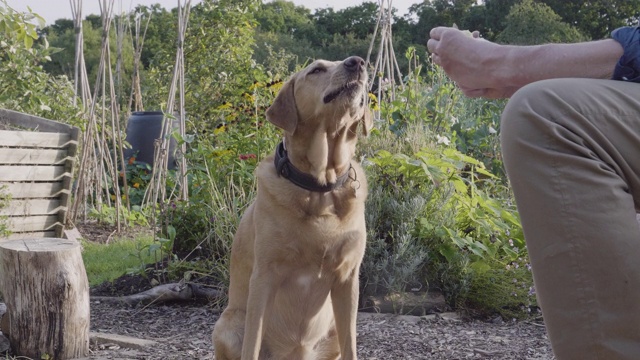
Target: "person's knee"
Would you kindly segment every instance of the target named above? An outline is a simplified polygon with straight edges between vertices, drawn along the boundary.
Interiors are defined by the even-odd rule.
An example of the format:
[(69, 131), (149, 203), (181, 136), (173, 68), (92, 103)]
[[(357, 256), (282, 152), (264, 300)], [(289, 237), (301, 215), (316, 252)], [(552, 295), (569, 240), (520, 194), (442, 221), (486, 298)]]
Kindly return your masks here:
[(544, 143), (549, 134), (550, 119), (554, 106), (554, 95), (552, 90), (556, 84), (552, 81), (542, 81), (527, 85), (516, 92), (509, 100), (502, 114), (501, 121), (501, 144), (504, 163), (507, 170), (522, 163), (535, 148)]

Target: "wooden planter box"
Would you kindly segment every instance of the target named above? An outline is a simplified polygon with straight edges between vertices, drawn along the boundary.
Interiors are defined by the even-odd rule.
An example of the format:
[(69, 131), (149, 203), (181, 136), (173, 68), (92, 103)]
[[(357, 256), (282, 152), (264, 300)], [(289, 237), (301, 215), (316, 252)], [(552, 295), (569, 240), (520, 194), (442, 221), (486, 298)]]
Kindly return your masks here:
[(12, 235), (0, 239), (47, 238), (62, 238), (68, 208), (70, 204), (73, 170), (79, 141), (80, 131), (77, 127), (13, 111), (0, 109), (0, 193), (10, 195), (8, 206), (0, 209), (0, 216), (7, 217), (7, 223)]

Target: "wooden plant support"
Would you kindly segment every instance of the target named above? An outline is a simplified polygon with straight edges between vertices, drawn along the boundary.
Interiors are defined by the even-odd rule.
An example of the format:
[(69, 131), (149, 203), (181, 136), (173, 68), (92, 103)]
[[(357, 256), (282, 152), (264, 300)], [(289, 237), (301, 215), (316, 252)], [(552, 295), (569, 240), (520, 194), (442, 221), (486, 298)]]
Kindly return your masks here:
[(90, 319), (89, 286), (81, 255), (81, 246), (77, 241), (59, 238), (35, 238), (4, 241), (0, 242), (0, 284), (6, 303), (7, 311), (4, 316), (8, 316), (8, 336), (13, 350), (17, 355), (35, 359), (48, 358), (59, 360), (86, 357), (89, 351), (89, 325)]

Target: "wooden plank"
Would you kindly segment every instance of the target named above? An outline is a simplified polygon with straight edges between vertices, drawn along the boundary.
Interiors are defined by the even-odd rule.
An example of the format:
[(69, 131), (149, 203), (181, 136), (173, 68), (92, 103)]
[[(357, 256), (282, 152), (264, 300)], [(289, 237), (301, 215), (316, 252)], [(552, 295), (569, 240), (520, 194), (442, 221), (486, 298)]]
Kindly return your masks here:
[(0, 238), (0, 242), (11, 240), (24, 239), (50, 238), (55, 237), (55, 231), (36, 231), (34, 232), (12, 233), (8, 237)]
[(38, 164), (42, 165), (63, 164), (67, 158), (67, 149), (53, 149), (31, 148), (27, 149), (19, 148), (0, 148), (0, 164), (12, 165), (19, 164), (25, 165), (26, 164)]
[(0, 183), (0, 192), (4, 192), (11, 195), (11, 199), (38, 198), (43, 198), (60, 197), (63, 192), (66, 193), (70, 192), (70, 189), (63, 189), (63, 185), (62, 182), (48, 182), (36, 183), (28, 182), (18, 183), (14, 182), (10, 183)]
[(19, 129), (27, 129), (42, 132), (47, 132), (70, 133), (75, 127), (70, 125), (47, 119), (36, 116), (5, 109), (0, 109), (0, 124), (8, 125), (12, 128)]
[(59, 148), (68, 147), (72, 142), (70, 133), (50, 133), (40, 132), (18, 131), (14, 131), (0, 130), (0, 146), (24, 147), (36, 147)]
[(27, 200), (10, 200), (7, 207), (0, 209), (0, 216), (21, 216), (44, 215), (53, 215), (59, 213), (57, 212), (64, 208), (60, 206), (60, 200), (33, 199)]
[(15, 232), (47, 231), (55, 231), (56, 227), (59, 223), (57, 213), (56, 215), (40, 216), (14, 217), (7, 217), (7, 226), (10, 231)]
[[(64, 208), (58, 213), (59, 220), (62, 225), (57, 228), (56, 237), (63, 237), (65, 228), (64, 226), (67, 222), (67, 215), (72, 205), (71, 198), (71, 193), (73, 184), (73, 180), (72, 176), (65, 176), (62, 181), (63, 191), (60, 197), (60, 205)], [(74, 174), (75, 172), (76, 160), (80, 135), (80, 128), (74, 127), (70, 133), (71, 138), (69, 147), (68, 148), (68, 155), (65, 164), (65, 172), (69, 174)]]
[(62, 181), (65, 176), (71, 176), (71, 174), (64, 171), (65, 169), (64, 165), (56, 166), (43, 166), (39, 165), (33, 166), (16, 166), (0, 165), (0, 181), (50, 181), (54, 180), (58, 181)]

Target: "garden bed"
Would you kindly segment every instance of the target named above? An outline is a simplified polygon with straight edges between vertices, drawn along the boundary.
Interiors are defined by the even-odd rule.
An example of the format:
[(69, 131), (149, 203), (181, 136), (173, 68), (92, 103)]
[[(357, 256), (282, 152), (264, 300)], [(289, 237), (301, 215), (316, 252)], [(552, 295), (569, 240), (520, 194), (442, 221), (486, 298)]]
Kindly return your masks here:
[[(540, 322), (505, 322), (499, 317), (490, 322), (473, 319), (462, 319), (449, 313), (442, 315), (414, 316), (397, 316), (389, 314), (360, 313), (358, 320), (358, 354), (360, 359), (382, 360), (401, 359), (506, 359), (512, 360), (525, 359), (553, 360), (553, 358), (544, 327)], [(153, 345), (147, 346), (126, 342), (114, 341), (93, 335), (89, 359), (213, 359), (213, 349), (211, 341), (211, 332), (220, 313), (219, 309), (202, 300), (185, 301), (133, 307), (91, 300), (91, 332), (101, 334), (115, 334), (138, 339), (155, 341)], [(148, 279), (136, 274), (122, 276), (111, 283), (107, 283), (91, 288), (91, 296), (122, 296), (142, 292), (152, 287)], [(95, 241), (104, 241), (111, 231), (109, 227), (101, 228), (94, 226), (91, 236)], [(87, 229), (83, 229), (83, 234), (87, 235)]]

